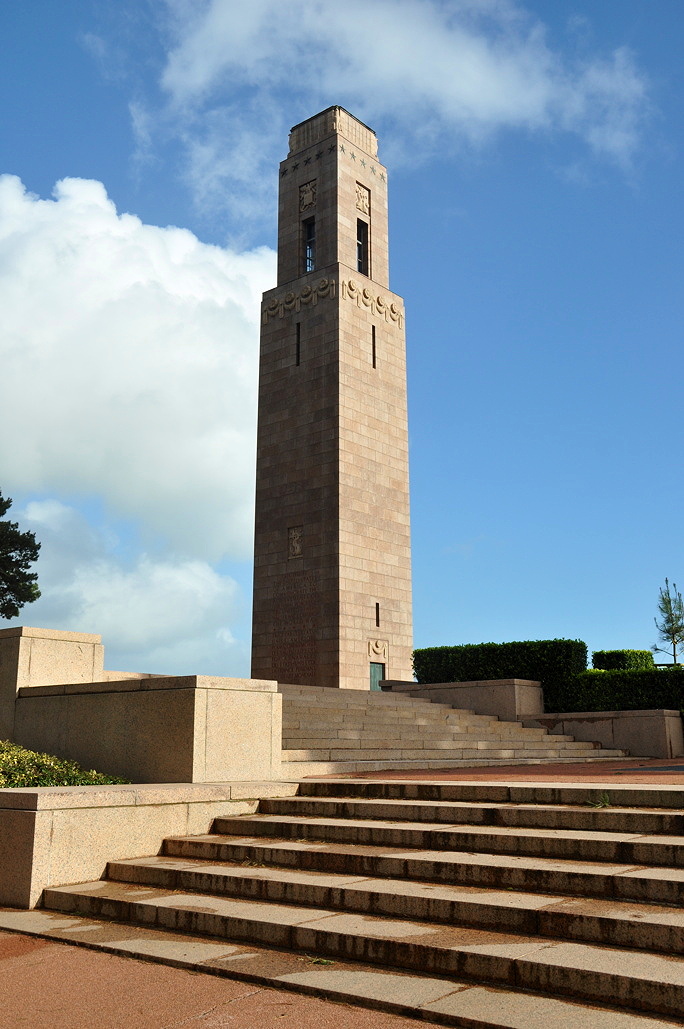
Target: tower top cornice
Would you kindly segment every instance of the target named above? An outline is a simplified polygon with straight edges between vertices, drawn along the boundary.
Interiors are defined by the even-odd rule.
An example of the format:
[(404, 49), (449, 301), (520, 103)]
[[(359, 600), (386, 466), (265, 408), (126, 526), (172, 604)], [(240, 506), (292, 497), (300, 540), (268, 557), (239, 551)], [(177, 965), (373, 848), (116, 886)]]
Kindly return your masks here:
[(333, 134), (339, 134), (372, 157), (377, 159), (378, 147), (377, 136), (373, 130), (340, 106), (332, 106), (318, 114), (296, 125), (291, 129), (289, 137), (289, 157), (312, 146)]

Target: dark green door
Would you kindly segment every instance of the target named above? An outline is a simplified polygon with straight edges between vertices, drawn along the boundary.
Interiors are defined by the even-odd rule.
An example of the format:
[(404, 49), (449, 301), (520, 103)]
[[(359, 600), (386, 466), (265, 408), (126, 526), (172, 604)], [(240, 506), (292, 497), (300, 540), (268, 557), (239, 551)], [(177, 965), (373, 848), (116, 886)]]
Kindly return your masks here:
[(385, 663), (370, 662), (370, 690), (381, 690), (380, 681), (385, 678)]

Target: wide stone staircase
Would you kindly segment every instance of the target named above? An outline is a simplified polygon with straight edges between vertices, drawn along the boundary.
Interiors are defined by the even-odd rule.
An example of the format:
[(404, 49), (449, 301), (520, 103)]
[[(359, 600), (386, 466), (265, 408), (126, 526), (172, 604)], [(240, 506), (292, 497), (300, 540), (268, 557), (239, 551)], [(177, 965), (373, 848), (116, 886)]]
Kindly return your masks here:
[(525, 728), (518, 722), (499, 721), (496, 717), (453, 708), (447, 705), (390, 693), (286, 685), (279, 684), (283, 699), (283, 777), (298, 779), (305, 776), (397, 769), (484, 766), (509, 763), (571, 762), (604, 760), (626, 756), (624, 751), (605, 749), (594, 743), (577, 741), (569, 735), (551, 735), (546, 728)]
[(555, 785), (308, 780), (301, 783), (296, 797), (262, 800), (255, 815), (216, 818), (211, 834), (166, 839), (161, 856), (110, 862), (106, 880), (45, 890), (44, 904), (63, 938), (191, 968), (388, 1010), (436, 1024), (507, 1029), (646, 1029), (684, 1024), (684, 790), (674, 787)]

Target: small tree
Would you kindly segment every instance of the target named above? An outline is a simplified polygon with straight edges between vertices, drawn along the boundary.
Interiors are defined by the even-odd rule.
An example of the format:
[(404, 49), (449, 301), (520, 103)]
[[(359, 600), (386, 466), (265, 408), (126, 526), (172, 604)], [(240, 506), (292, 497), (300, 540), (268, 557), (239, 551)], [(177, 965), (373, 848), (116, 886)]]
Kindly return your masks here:
[[(20, 532), (17, 523), (6, 520), (0, 520), (0, 618), (8, 619), (16, 617), (24, 604), (33, 602), (41, 596), (37, 584), (37, 574), (29, 572), (30, 565), (37, 560), (40, 546), (32, 532)], [(0, 492), (0, 519), (12, 505), (12, 498), (4, 499)]]
[(671, 589), (667, 577), (665, 583), (665, 588), (660, 587), (658, 605), (661, 616), (661, 621), (654, 617), (654, 621), (662, 641), (668, 645), (666, 650), (654, 644), (651, 648), (652, 652), (672, 653), (674, 665), (678, 664), (677, 657), (677, 647), (684, 644), (684, 601), (674, 582)]

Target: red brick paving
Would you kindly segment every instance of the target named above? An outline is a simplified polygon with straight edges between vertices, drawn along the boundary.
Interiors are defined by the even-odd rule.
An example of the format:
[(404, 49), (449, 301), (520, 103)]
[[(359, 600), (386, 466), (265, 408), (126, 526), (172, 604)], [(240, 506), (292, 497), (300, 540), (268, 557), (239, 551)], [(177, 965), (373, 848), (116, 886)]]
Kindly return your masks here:
[(439, 1029), (434, 1024), (313, 997), (109, 954), (17, 934), (0, 932), (0, 1029), (277, 1029), (422, 1029)]

